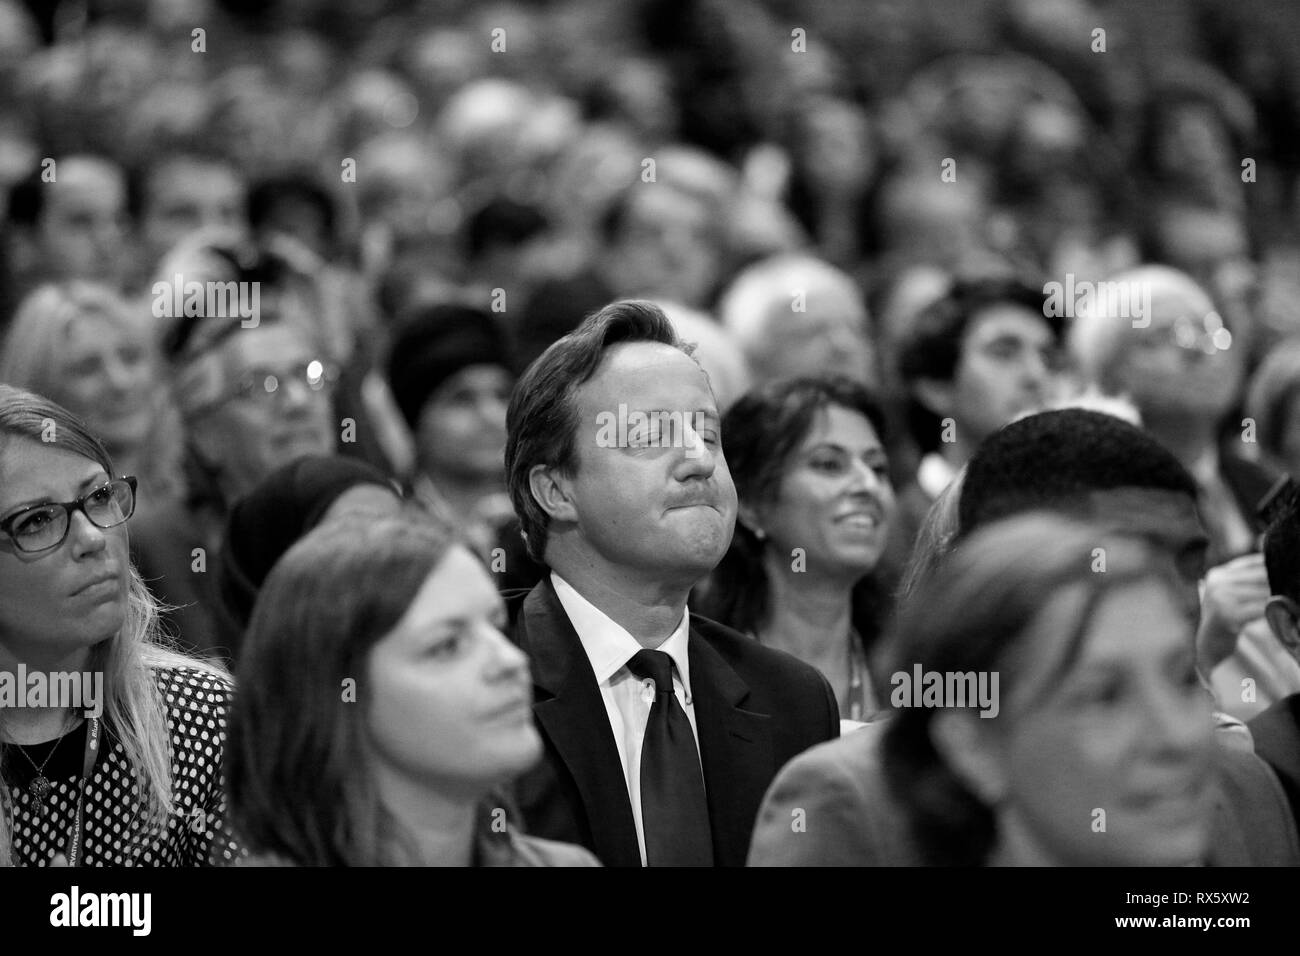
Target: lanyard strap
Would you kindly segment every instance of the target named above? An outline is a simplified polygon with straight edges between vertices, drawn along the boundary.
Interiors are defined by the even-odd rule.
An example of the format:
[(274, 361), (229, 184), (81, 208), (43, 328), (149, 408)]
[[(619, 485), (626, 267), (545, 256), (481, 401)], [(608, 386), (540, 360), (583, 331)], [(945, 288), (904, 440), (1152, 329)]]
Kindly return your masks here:
[(78, 793), (73, 826), (69, 836), (66, 854), (69, 868), (80, 865), (83, 852), (84, 814), (84, 802), (86, 789), (93, 771), (99, 745), (99, 720), (91, 716), (88, 720), (88, 726), (83, 761), (83, 770), (78, 783)]

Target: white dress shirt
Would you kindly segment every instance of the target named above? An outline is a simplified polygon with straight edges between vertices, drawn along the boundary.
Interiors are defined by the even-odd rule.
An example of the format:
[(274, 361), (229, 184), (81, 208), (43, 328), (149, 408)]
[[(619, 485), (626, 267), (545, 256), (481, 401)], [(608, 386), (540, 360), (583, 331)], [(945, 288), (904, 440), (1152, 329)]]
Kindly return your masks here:
[[(625, 665), (644, 647), (623, 628), (590, 603), (553, 570), (550, 577), (558, 598), (572, 625), (590, 662), (601, 693), (622, 766), (635, 822), (642, 864), (646, 866), (647, 856), (640, 793), (640, 767), (643, 740), (654, 696)], [(688, 652), (689, 610), (685, 609), (675, 632), (656, 648), (672, 658), (674, 692), (690, 723), (698, 751), (698, 733), (690, 684)]]

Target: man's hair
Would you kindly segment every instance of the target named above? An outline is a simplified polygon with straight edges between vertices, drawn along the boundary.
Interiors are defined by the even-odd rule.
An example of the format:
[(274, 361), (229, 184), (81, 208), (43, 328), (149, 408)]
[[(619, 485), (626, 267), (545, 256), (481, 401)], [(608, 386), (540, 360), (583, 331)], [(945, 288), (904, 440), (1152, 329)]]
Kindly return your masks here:
[[(945, 294), (921, 310), (907, 334), (902, 338), (898, 353), (898, 371), (905, 385), (924, 379), (948, 382), (952, 380), (961, 361), (963, 342), (974, 318), (984, 310), (1001, 305), (1019, 306), (1039, 316), (1050, 329), (1057, 343), (1061, 345), (1065, 332), (1062, 318), (1047, 314), (1046, 296), (1042, 288), (1016, 277), (999, 276), (978, 278), (956, 279)], [(935, 451), (941, 423), (939, 417), (910, 393), (906, 401), (907, 428), (922, 451)]]
[(319, 213), (328, 236), (333, 240), (339, 216), (334, 198), (310, 171), (300, 170), (266, 177), (253, 182), (248, 191), (246, 208), (249, 224), (256, 235), (269, 220), (278, 205), (287, 202), (299, 202), (312, 208)]
[(1300, 488), (1287, 496), (1266, 531), (1263, 544), (1263, 550), (1270, 592), (1300, 602)]
[(1065, 331), (1062, 318), (1047, 314), (1045, 291), (1021, 279), (1000, 277), (956, 280), (944, 296), (921, 311), (900, 349), (899, 368), (904, 381), (909, 383), (918, 379), (952, 380), (960, 361), (963, 339), (974, 317), (982, 311), (994, 306), (1007, 304), (1019, 306), (1037, 314), (1059, 340)]
[(1037, 508), (1054, 508), (1092, 492), (1122, 488), (1141, 488), (1183, 493), (1194, 499), (1198, 491), (1193, 478), (1176, 457), (1142, 429), (1109, 414), (1071, 408), (1037, 413), (1011, 423), (985, 439), (968, 463), (959, 504), (959, 536), (966, 537), (976, 528), (1000, 518)]
[(507, 437), (505, 460), (508, 489), (530, 557), (544, 563), (549, 517), (531, 494), (529, 475), (534, 466), (546, 465), (569, 477), (575, 473), (577, 461), (575, 436), (579, 421), (574, 394), (577, 388), (592, 378), (610, 349), (621, 344), (644, 342), (665, 344), (692, 355), (693, 347), (682, 344), (666, 314), (657, 306), (645, 300), (624, 300), (611, 303), (586, 318), (579, 327), (556, 342), (528, 367), (513, 390), (507, 414)]

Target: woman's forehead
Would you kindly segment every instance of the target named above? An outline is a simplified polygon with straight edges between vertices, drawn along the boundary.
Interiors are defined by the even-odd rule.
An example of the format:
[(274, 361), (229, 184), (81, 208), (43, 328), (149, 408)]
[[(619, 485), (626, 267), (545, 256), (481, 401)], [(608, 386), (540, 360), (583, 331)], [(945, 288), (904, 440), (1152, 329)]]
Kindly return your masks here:
[(30, 497), (57, 494), (57, 489), (70, 487), (74, 489), (93, 477), (106, 474), (102, 464), (58, 443), (58, 425), (51, 422), (54, 439), (49, 442), (37, 441), (25, 436), (6, 436), (0, 439), (0, 506)]

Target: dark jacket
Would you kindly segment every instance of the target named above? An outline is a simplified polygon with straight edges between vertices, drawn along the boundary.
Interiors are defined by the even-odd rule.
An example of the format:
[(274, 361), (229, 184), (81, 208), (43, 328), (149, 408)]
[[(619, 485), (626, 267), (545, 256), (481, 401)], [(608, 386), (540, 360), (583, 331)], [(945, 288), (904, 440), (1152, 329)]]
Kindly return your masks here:
[[(762, 795), (779, 769), (794, 756), (816, 744), (839, 735), (838, 707), (831, 687), (818, 671), (785, 653), (768, 648), (710, 620), (692, 615), (688, 646), (691, 686), (717, 866), (743, 866)], [(516, 643), (531, 656), (535, 719), (546, 749), (541, 763), (517, 781), (515, 795), (528, 834), (587, 846), (606, 866), (639, 866), (641, 862), (634, 817), (616, 744), (593, 669), (548, 577), (530, 591), (509, 595)]]

